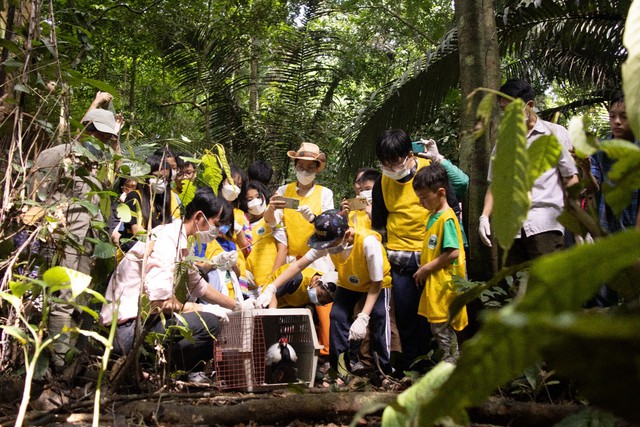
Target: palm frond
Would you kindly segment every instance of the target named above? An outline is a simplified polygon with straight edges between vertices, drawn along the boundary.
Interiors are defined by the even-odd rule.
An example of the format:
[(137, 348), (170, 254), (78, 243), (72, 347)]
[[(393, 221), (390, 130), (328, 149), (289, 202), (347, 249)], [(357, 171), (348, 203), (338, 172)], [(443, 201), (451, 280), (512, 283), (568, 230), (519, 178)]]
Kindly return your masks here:
[(341, 168), (349, 173), (356, 168), (373, 164), (375, 160), (375, 142), (382, 131), (392, 127), (410, 129), (424, 122), (457, 83), (459, 76), (459, 69), (457, 43), (457, 33), (453, 30), (445, 36), (438, 47), (430, 51), (410, 68), (399, 78), (387, 84), (371, 95), (367, 109), (363, 109), (347, 131), (345, 141), (337, 159)]
[[(570, 0), (506, 0), (496, 15), (496, 19), (501, 55), (509, 55), (517, 59), (504, 67), (506, 77), (523, 77), (535, 82), (562, 81), (592, 90), (607, 91), (620, 85), (619, 67), (627, 55), (622, 43), (625, 19), (631, 0), (589, 0), (577, 2)], [(370, 97), (369, 102), (346, 132), (345, 143), (338, 160), (347, 173), (360, 166), (374, 164), (374, 143), (382, 131), (391, 127), (411, 129), (427, 121), (449, 91), (457, 85), (459, 72), (456, 29), (453, 29), (443, 38), (439, 45), (397, 79), (384, 85)]]

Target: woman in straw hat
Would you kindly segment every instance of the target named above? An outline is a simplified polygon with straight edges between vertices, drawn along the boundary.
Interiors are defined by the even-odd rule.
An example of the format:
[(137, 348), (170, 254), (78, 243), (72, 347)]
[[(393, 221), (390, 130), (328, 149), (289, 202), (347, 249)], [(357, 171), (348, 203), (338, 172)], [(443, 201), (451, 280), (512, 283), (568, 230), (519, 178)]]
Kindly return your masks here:
[[(285, 228), (277, 228), (274, 236), (278, 242), (278, 254), (275, 261), (274, 270), (286, 263), (287, 255), (295, 259), (302, 257), (308, 250), (307, 241), (314, 232), (313, 222), (316, 216), (329, 209), (334, 209), (333, 192), (329, 189), (315, 183), (316, 175), (324, 170), (327, 159), (326, 154), (320, 151), (316, 144), (308, 142), (303, 142), (297, 151), (291, 150), (286, 153), (293, 160), (296, 172), (296, 181), (280, 186), (271, 199), (268, 207), (264, 214), (265, 220), (269, 226), (274, 227), (280, 222)], [(329, 338), (329, 319), (330, 305), (317, 308), (320, 321), (320, 341), (325, 347), (320, 353), (328, 356)], [(323, 257), (313, 263), (312, 267), (324, 273), (335, 270), (329, 257)], [(291, 198), (299, 200), (299, 206), (295, 209), (286, 208), (285, 198)]]

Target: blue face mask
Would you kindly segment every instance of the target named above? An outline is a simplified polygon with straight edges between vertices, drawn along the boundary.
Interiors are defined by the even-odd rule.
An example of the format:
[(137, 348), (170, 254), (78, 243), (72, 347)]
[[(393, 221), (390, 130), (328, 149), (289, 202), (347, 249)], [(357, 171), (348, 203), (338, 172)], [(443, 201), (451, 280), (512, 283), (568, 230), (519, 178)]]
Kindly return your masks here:
[(310, 300), (314, 305), (321, 305), (319, 302), (317, 295), (317, 289), (315, 288), (309, 288), (311, 287), (307, 288), (307, 292)]
[(227, 224), (219, 227), (220, 229), (220, 233), (223, 233), (221, 234), (226, 235), (230, 229), (231, 226)]

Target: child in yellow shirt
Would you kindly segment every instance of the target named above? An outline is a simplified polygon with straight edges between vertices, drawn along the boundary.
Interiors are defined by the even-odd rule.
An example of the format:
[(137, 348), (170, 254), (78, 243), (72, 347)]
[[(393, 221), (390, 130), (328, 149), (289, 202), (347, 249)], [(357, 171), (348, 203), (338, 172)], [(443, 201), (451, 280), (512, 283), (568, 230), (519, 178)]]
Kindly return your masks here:
[(413, 180), (413, 188), (422, 206), (429, 211), (426, 226), (426, 234), (420, 257), (420, 267), (413, 276), (417, 286), (423, 287), (418, 309), (418, 314), (427, 318), (434, 337), (439, 347), (444, 350), (443, 360), (454, 364), (459, 355), (456, 331), (462, 330), (468, 323), (466, 307), (449, 322), (448, 317), (449, 307), (458, 294), (452, 282), (453, 276), (465, 277), (465, 255), (461, 230), (457, 217), (447, 202), (446, 191), (449, 185), (446, 170), (440, 165), (433, 164), (419, 170)]

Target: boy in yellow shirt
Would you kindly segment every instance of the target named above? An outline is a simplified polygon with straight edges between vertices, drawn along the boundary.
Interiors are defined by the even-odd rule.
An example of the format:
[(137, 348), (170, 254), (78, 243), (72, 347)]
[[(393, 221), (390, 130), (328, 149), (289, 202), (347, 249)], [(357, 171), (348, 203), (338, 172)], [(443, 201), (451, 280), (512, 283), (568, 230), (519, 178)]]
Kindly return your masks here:
[(433, 335), (439, 347), (444, 350), (443, 360), (454, 364), (458, 357), (458, 346), (456, 332), (462, 330), (468, 323), (466, 308), (460, 311), (449, 324), (448, 317), (449, 307), (458, 294), (452, 282), (453, 276), (465, 277), (465, 255), (461, 230), (457, 217), (447, 202), (446, 191), (449, 186), (446, 170), (441, 165), (433, 164), (418, 171), (413, 180), (413, 188), (422, 206), (429, 211), (426, 226), (426, 234), (421, 253), (420, 266), (413, 276), (418, 287), (423, 287), (419, 303), (418, 314), (427, 318)]

